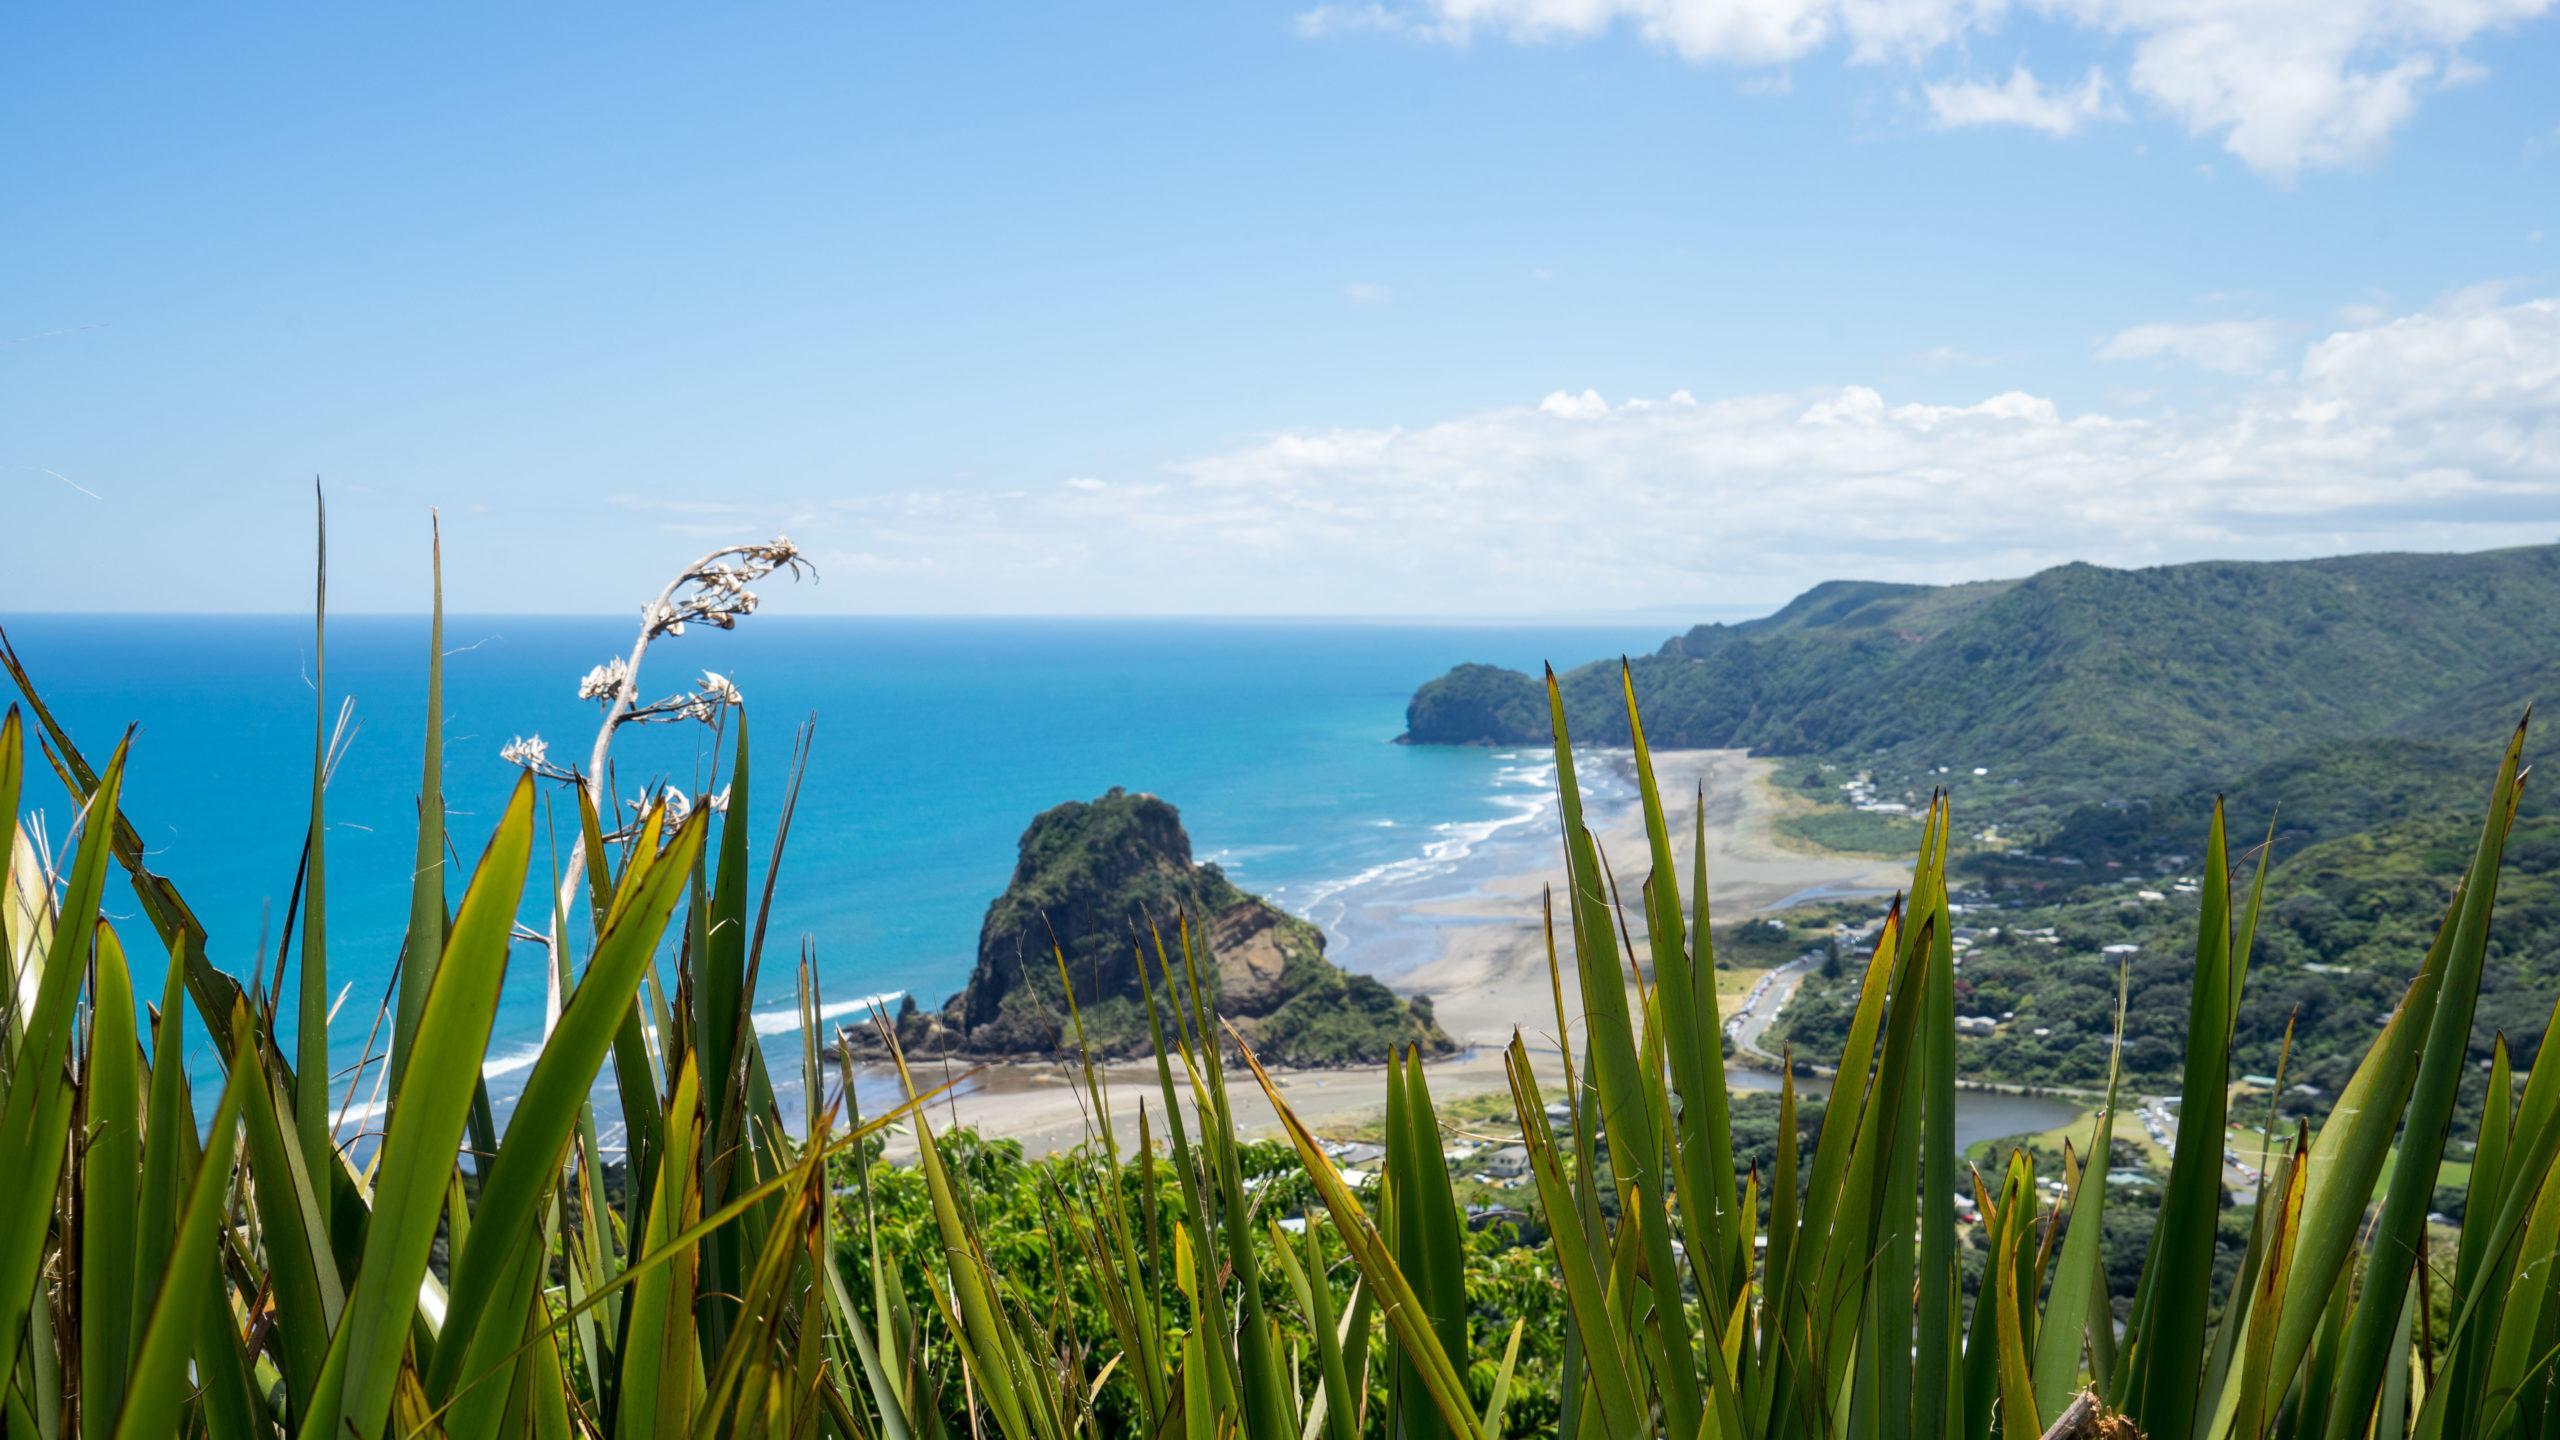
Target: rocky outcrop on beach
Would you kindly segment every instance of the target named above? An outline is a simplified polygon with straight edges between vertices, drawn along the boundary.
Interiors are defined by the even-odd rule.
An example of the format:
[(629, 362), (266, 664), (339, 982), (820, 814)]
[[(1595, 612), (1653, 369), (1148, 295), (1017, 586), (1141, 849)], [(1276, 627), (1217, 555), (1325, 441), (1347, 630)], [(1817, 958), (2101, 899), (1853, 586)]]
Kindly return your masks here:
[(1077, 1021), (1097, 1058), (1151, 1051), (1145, 988), (1152, 982), (1163, 1024), (1174, 1024), (1173, 998), (1157, 965), (1158, 945), (1176, 987), (1187, 987), (1183, 950), (1186, 926), (1193, 969), (1218, 1010), (1267, 1063), (1313, 1066), (1377, 1062), (1405, 1045), (1436, 1055), (1455, 1048), (1435, 1022), (1428, 998), (1401, 998), (1377, 980), (1332, 965), (1317, 928), (1238, 888), (1215, 864), (1196, 863), (1176, 807), (1157, 796), (1115, 789), (1093, 801), (1065, 803), (1039, 815), (1023, 834), (1012, 882), (987, 910), (971, 979), (942, 1008), (928, 1012), (909, 998), (894, 1022), (908, 1053), (1045, 1058), (1078, 1051)]

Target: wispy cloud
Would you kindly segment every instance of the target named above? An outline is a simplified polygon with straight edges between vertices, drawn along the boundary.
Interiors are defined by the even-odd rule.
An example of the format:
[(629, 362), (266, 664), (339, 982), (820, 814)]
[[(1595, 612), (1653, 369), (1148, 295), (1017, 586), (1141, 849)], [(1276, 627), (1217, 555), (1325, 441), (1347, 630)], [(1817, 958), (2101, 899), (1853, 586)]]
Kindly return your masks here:
[(1371, 306), (1384, 305), (1392, 302), (1393, 292), (1388, 286), (1372, 282), (1357, 281), (1344, 284), (1343, 294), (1355, 304)]
[(1959, 81), (1924, 85), (1924, 93), (1935, 124), (1943, 128), (2010, 125), (2032, 129), (2057, 137), (2070, 137), (2090, 123), (2125, 119), (2104, 73), (2093, 65), (2077, 88), (2048, 90), (2023, 64), (2014, 67), (2006, 82)]
[(2265, 320), (2222, 320), (2190, 323), (2156, 322), (2131, 327), (2105, 339), (2096, 349), (2097, 359), (2117, 361), (2171, 359), (2223, 374), (2243, 375), (2261, 372), (2273, 358), (2284, 337), (2284, 326)]
[[(2077, 0), (2034, 7), (2041, 16), (2128, 51), (2121, 87), (2194, 136), (2211, 138), (2259, 173), (2284, 181), (2301, 171), (2369, 163), (2433, 92), (2482, 79), (2486, 69), (2462, 50), (2479, 37), (2549, 15), (2556, 0), (2265, 0), (2247, 5), (2197, 3), (2193, 0)], [(1481, 35), (1522, 44), (1590, 40), (1621, 27), (1691, 63), (1771, 69), (1837, 48), (1851, 63), (1914, 65), (1995, 34), (2016, 8), (2005, 0), (1410, 0), (1400, 4), (1319, 5), (1299, 16), (1298, 31), (1311, 39), (1375, 33), (1461, 46)], [(2057, 96), (2020, 71), (2004, 82), (1944, 81), (1928, 87), (1932, 121), (1942, 125), (2017, 122), (2065, 136), (2102, 117), (2090, 82)]]
[(1375, 3), (1341, 4), (1323, 3), (1299, 14), (1294, 25), (1300, 37), (1321, 39), (1360, 34), (1383, 34), (1415, 39), (1464, 43), (1468, 26), (1422, 12)]

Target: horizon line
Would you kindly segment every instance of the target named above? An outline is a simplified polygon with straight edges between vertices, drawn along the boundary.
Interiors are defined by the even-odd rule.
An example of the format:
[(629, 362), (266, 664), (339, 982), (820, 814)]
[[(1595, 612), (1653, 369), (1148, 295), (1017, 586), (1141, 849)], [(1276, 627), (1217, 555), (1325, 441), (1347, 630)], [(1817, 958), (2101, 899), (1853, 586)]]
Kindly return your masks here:
[[(1569, 626), (1676, 623), (1683, 614), (1726, 620), (1770, 614), (1785, 603), (1720, 602), (1693, 606), (1671, 605), (1635, 611), (1587, 611), (1545, 615), (1529, 612), (1468, 613), (1464, 612), (1173, 612), (838, 611), (760, 614), (752, 623), (759, 626), (851, 620), (901, 621), (1078, 622), (1221, 624), (1286, 624), (1495, 626), (1500, 625)], [(0, 618), (0, 628), (11, 619), (176, 620), (311, 620), (310, 610), (268, 610), (62, 609), (27, 609)], [(632, 621), (633, 614), (624, 610), (515, 611), (446, 609), (445, 619), (594, 620)], [(330, 620), (428, 619), (429, 610), (332, 610)]]

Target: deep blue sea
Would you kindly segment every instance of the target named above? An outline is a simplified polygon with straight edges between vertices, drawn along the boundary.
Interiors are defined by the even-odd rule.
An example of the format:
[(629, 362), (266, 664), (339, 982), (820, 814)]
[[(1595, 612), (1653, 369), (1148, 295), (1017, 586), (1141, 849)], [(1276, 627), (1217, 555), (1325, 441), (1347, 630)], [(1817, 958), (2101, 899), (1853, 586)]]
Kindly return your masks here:
[[(645, 696), (682, 689), (704, 668), (733, 678), (748, 702), (758, 884), (796, 727), (814, 722), (806, 784), (783, 865), (759, 1003), (787, 1031), (800, 941), (812, 944), (829, 1001), (909, 991), (936, 1005), (967, 977), (984, 908), (1007, 884), (1020, 832), (1040, 809), (1118, 786), (1158, 793), (1178, 805), (1196, 848), (1247, 887), (1326, 926), (1338, 961), (1388, 975), (1419, 958), (1416, 937), (1360, 923), (1382, 897), (1409, 898), (1491, 866), (1518, 868), (1509, 846), (1546, 845), (1548, 768), (1541, 754), (1393, 745), (1412, 688), (1458, 661), (1530, 668), (1657, 646), (1666, 626), (1543, 628), (1355, 623), (803, 618), (766, 613), (730, 633), (694, 631), (653, 645), (640, 688)], [(5, 624), (37, 684), (93, 761), (102, 762), (126, 724), (138, 726), (124, 806), (165, 873), (208, 925), (215, 962), (246, 976), (265, 935), (269, 974), (304, 832), (315, 698), (313, 630), (305, 618), (29, 616)], [(424, 618), (349, 617), (330, 622), (326, 682), (330, 713), (351, 698), (353, 734), (328, 795), (329, 972), (332, 992), (348, 991), (331, 1037), (340, 1066), (354, 1063), (384, 992), (405, 920), (423, 734), (428, 630)], [(498, 754), (512, 736), (541, 734), (560, 763), (583, 763), (599, 713), (575, 694), (581, 674), (631, 645), (633, 619), (464, 617), (446, 622), (445, 782), (453, 841), (470, 864), (516, 772)], [(709, 762), (706, 726), (625, 727), (613, 753), (626, 795), (657, 777), (692, 792)], [(538, 1036), (542, 993), (538, 950), (519, 946), (492, 1048), (499, 1071)], [(58, 844), (71, 811), (33, 764), (27, 808), (44, 810)], [(538, 849), (527, 917), (541, 921), (549, 858)], [(121, 886), (108, 897), (132, 937), (149, 934)], [(155, 994), (162, 967), (144, 953), (135, 980)]]

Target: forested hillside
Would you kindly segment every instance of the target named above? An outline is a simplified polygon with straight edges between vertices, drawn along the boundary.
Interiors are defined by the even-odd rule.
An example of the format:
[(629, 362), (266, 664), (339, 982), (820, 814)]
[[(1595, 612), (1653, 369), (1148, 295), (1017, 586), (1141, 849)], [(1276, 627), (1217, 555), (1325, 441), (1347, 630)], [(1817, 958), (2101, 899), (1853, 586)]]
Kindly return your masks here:
[[(2449, 725), (2471, 736), (2488, 716), (2507, 714), (2549, 673), (2560, 625), (2560, 547), (2540, 546), (2464, 555), (2373, 554), (2300, 562), (2208, 562), (2134, 570), (2068, 564), (2020, 580), (1933, 587), (1838, 581), (1813, 588), (1774, 616), (1739, 624), (1699, 626), (1630, 663), (1653, 743), (1833, 756), (1897, 774), (1981, 766), (2051, 801), (2141, 794), (2229, 776), (2318, 743), (2387, 733), (2442, 739)], [(1422, 686), (1409, 709), (1407, 740), (1417, 743), (1530, 743), (1547, 737), (1532, 677), (1473, 665)], [(1625, 732), (1617, 660), (1604, 658), (1561, 674), (1576, 733), (1599, 739)]]

